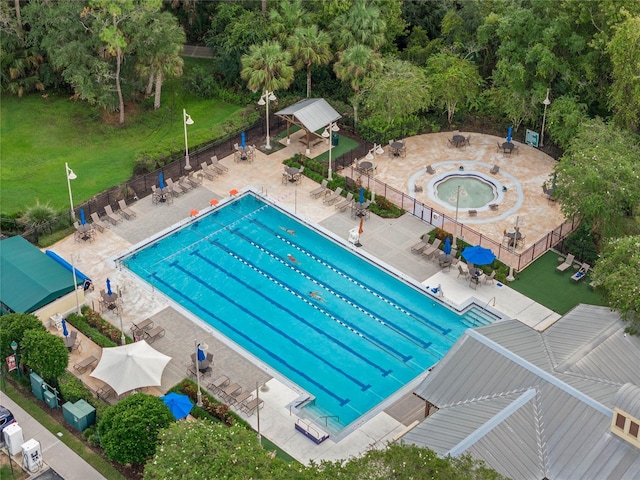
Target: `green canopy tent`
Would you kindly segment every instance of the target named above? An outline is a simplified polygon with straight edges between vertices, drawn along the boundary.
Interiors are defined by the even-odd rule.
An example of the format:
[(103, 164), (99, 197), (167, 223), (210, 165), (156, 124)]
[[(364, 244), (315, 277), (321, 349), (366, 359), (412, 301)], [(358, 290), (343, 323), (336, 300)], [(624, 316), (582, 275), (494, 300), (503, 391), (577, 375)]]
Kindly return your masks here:
[[(4, 314), (16, 312), (25, 313), (31, 313), (74, 290), (72, 273), (20, 236), (14, 236), (0, 241), (0, 314)], [(82, 279), (78, 279), (78, 284), (82, 284)]]

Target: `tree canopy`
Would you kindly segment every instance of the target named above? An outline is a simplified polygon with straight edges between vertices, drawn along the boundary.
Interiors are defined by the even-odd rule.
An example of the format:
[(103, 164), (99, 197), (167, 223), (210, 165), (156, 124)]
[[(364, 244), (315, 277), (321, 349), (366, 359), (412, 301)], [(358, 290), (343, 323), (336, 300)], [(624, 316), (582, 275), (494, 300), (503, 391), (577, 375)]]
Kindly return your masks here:
[(37, 329), (32, 329), (25, 332), (22, 341), (20, 345), (23, 351), (22, 362), (30, 367), (40, 375), (44, 379), (48, 381), (53, 381), (64, 372), (68, 365), (69, 358), (69, 354), (62, 338), (45, 331)]

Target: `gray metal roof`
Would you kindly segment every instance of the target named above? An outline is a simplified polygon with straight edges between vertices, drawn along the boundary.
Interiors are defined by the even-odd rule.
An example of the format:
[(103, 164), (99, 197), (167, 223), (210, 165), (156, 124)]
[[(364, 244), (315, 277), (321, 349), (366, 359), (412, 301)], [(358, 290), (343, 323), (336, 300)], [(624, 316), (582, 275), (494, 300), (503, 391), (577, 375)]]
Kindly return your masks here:
[(640, 387), (629, 383), (624, 385), (620, 389), (616, 394), (613, 401), (614, 406), (627, 413), (628, 413), (636, 418), (640, 418)]
[[(608, 308), (583, 305), (576, 308), (542, 334), (514, 320), (467, 331), (416, 390), (416, 394), (437, 406), (439, 410), (403, 436), (402, 441), (432, 448), (441, 455), (468, 453), (485, 460), (490, 467), (511, 478), (538, 480), (547, 477), (555, 480), (570, 479), (633, 478), (640, 469), (640, 450), (610, 432), (614, 396), (626, 381), (640, 385), (640, 341), (623, 335), (623, 323)], [(621, 402), (635, 406), (640, 400), (624, 390), (617, 395)]]
[(309, 98), (300, 101), (277, 112), (276, 115), (292, 120), (294, 119), (307, 130), (313, 132), (326, 127), (331, 123), (337, 121), (342, 116), (330, 106), (328, 102), (321, 98)]

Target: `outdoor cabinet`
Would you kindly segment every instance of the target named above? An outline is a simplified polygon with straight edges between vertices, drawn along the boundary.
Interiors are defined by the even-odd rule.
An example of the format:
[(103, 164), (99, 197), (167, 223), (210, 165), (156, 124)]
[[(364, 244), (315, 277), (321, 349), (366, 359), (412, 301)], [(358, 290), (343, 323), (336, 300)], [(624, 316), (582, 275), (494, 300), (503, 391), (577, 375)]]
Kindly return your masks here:
[(44, 385), (43, 387), (44, 382), (42, 378), (38, 375), (35, 372), (30, 373), (30, 377), (32, 392), (38, 399), (44, 401)]
[(68, 422), (75, 428), (80, 431), (83, 431), (90, 426), (94, 424), (96, 419), (95, 408), (90, 405), (86, 401), (81, 399), (74, 404), (69, 401), (62, 406), (64, 419)]
[(47, 405), (51, 408), (54, 408), (58, 407), (58, 400), (56, 394), (48, 390), (44, 390), (44, 400)]

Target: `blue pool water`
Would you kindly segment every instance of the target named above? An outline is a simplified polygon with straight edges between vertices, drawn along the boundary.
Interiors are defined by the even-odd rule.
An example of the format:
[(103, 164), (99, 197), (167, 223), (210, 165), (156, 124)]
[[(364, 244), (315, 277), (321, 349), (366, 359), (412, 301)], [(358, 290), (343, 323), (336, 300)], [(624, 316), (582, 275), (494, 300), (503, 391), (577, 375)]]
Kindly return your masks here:
[(292, 217), (252, 195), (245, 195), (126, 257), (122, 263), (149, 283), (288, 379), (315, 397), (308, 407), (310, 418), (331, 418), (331, 430), (340, 430), (356, 420), (436, 363), (469, 326), (476, 325), (469, 313), (462, 316), (437, 303), (427, 295), (346, 249), (317, 231), (303, 225)]

